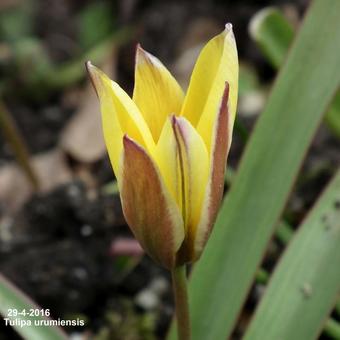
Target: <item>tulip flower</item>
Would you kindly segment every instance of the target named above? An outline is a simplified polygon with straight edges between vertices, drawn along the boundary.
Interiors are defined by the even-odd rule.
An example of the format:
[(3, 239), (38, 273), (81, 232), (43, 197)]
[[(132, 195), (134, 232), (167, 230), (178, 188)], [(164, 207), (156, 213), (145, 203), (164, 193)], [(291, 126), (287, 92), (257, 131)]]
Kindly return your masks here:
[(238, 61), (236, 45), (231, 24), (227, 24), (224, 31), (208, 42), (201, 52), (194, 68), (186, 95), (174, 78), (162, 63), (154, 56), (137, 46), (135, 69), (135, 84), (132, 98), (117, 84), (89, 62), (87, 68), (100, 101), (104, 136), (111, 163), (118, 183), (124, 215), (129, 226), (147, 253), (158, 263), (171, 270), (197, 260), (200, 256), (213, 227), (223, 193), (225, 165), (231, 142), (236, 111), (238, 87)]

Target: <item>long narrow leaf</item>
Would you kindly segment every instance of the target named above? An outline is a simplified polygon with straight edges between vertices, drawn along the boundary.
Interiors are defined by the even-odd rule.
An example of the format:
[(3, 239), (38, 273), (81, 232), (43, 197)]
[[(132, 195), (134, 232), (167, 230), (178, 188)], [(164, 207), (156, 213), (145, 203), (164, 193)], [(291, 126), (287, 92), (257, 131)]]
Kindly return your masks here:
[(266, 57), (275, 68), (279, 68), (283, 63), (290, 45), (294, 37), (294, 28), (276, 8), (269, 7), (258, 12), (251, 20), (249, 28), (249, 33), (256, 42)]
[(324, 330), (325, 334), (329, 336), (331, 339), (338, 340), (340, 339), (340, 322), (335, 320), (336, 319), (330, 319), (325, 322)]
[[(258, 12), (252, 19), (249, 26), (250, 34), (272, 66), (278, 69), (283, 63), (288, 53), (288, 49), (292, 42), (294, 37), (294, 30), (292, 25), (277, 8), (268, 7)], [(340, 138), (340, 92), (339, 90), (325, 116), (325, 121), (329, 128)]]
[[(35, 320), (51, 320), (41, 315), (45, 312), (40, 312), (42, 309), (36, 305), (25, 295), (0, 274), (0, 313), (6, 321), (6, 319), (11, 319), (15, 324), (14, 328), (24, 339), (31, 340), (64, 340), (68, 338), (58, 327), (54, 326), (50, 327), (33, 325)], [(39, 316), (30, 316), (30, 314), (35, 314), (36, 311)], [(23, 314), (15, 316), (18, 313)]]
[[(234, 182), (221, 210), (214, 231), (201, 260), (198, 263), (193, 272), (189, 293), (192, 316), (193, 336), (194, 340), (225, 340), (232, 330), (240, 310), (250, 288), (256, 271), (273, 231), (275, 223), (278, 219), (287, 199), (308, 147), (320, 121), (339, 84), (340, 34), (340, 21), (338, 17), (340, 10), (340, 0), (315, 0), (294, 43), (289, 56), (276, 82), (266, 107), (259, 120), (249, 141)], [(173, 328), (169, 339), (175, 339)]]
[[(337, 205), (340, 201), (340, 170), (337, 175), (304, 222), (285, 252), (270, 281), (265, 294), (246, 333), (244, 340), (288, 339), (293, 340), (309, 340), (315, 339), (321, 330), (327, 316), (334, 305), (340, 290), (340, 212)], [(337, 324), (330, 321), (333, 326)], [(331, 330), (337, 330), (334, 326)]]

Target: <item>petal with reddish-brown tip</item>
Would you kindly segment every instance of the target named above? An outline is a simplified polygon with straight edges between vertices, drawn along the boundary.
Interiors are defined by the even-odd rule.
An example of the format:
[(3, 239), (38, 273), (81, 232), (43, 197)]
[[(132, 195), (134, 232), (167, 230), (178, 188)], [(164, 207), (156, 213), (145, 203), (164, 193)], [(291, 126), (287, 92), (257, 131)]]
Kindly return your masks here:
[(224, 184), (224, 177), (227, 157), (230, 148), (233, 125), (233, 121), (231, 119), (229, 109), (229, 84), (226, 82), (222, 100), (221, 98), (219, 110), (212, 137), (213, 142), (212, 144), (210, 166), (210, 176), (204, 203), (200, 222), (196, 229), (195, 242), (195, 256), (197, 260), (201, 254), (210, 234), (217, 216), (223, 194)]
[(101, 108), (103, 132), (105, 141), (113, 169), (118, 181), (120, 180), (120, 160), (123, 147), (122, 141), (124, 134), (128, 134), (135, 140), (146, 148), (151, 154), (155, 146), (151, 133), (142, 115), (135, 104), (124, 90), (118, 84), (113, 81), (103, 72), (87, 61), (86, 66), (99, 99)]
[(133, 233), (147, 253), (157, 262), (169, 269), (175, 265), (176, 253), (184, 239), (184, 230), (183, 221), (180, 212), (176, 203), (164, 184), (157, 167), (153, 161), (142, 147), (125, 135), (123, 139), (124, 149), (122, 163), (122, 179), (120, 191), (123, 210), (125, 218)]

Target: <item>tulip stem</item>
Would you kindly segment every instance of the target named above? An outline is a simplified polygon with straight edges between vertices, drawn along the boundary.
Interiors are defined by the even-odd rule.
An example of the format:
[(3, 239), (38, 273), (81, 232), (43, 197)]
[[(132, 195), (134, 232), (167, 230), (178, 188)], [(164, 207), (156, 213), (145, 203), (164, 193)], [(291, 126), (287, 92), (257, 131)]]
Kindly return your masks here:
[(191, 340), (191, 331), (189, 310), (188, 297), (187, 287), (186, 266), (184, 265), (174, 268), (171, 273), (172, 275), (172, 280), (175, 303), (176, 312), (177, 326), (178, 340)]

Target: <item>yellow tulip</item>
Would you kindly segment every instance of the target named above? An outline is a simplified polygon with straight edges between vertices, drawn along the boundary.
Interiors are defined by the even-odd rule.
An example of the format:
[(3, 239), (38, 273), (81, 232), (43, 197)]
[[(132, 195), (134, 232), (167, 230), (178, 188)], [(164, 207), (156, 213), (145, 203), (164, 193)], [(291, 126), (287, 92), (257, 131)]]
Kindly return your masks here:
[(215, 220), (223, 193), (225, 165), (231, 142), (233, 125), (235, 120), (238, 89), (238, 59), (236, 45), (231, 24), (227, 24), (225, 30), (208, 42), (201, 52), (194, 68), (186, 96), (171, 74), (159, 60), (138, 46), (136, 56), (134, 93), (131, 99), (122, 88), (89, 62), (87, 68), (100, 101), (104, 136), (111, 163), (118, 183), (124, 215), (129, 226), (147, 253), (156, 261), (169, 269), (198, 259), (208, 238)]

